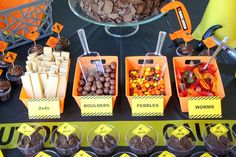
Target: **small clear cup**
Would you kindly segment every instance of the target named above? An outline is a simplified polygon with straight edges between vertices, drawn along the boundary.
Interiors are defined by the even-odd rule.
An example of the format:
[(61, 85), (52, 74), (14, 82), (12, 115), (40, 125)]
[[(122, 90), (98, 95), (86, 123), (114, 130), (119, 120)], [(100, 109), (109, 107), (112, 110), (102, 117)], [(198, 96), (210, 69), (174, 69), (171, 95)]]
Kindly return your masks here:
[[(93, 157), (99, 157), (93, 152), (89, 151), (85, 151), (86, 153)], [(75, 152), (75, 154), (70, 157), (74, 157), (76, 154)]]
[(169, 151), (175, 155), (180, 157), (184, 157), (188, 156), (192, 153), (194, 149), (197, 145), (197, 138), (195, 134), (193, 133), (192, 129), (188, 128), (190, 127), (184, 127), (190, 131), (189, 135), (185, 136), (191, 141), (192, 145), (192, 147), (190, 149), (186, 150), (185, 151), (176, 149), (170, 146), (169, 142), (167, 141), (173, 136), (172, 133), (177, 127), (173, 128), (174, 127), (169, 127), (171, 128), (168, 128), (164, 134), (164, 140), (167, 147)]
[[(56, 128), (54, 131), (53, 130), (50, 140), (51, 138), (51, 143), (56, 150), (60, 155), (64, 155), (69, 156), (74, 154), (80, 149), (81, 145), (82, 138), (83, 134), (82, 136), (82, 131), (80, 130), (78, 126), (74, 125), (71, 125), (77, 129), (72, 134), (75, 134), (78, 139), (79, 139), (78, 143), (74, 146), (69, 148), (59, 148), (57, 145), (58, 140), (61, 135), (61, 137), (65, 135), (63, 135), (58, 132)], [(65, 138), (65, 140), (66, 138), (68, 143), (70, 139), (70, 137), (68, 137), (68, 140), (66, 136)], [(69, 135), (71, 136), (73, 135)]]
[[(55, 151), (49, 150), (45, 150), (41, 151), (44, 152), (52, 157), (60, 157)], [(34, 157), (38, 154), (38, 152), (35, 156), (34, 154)]]
[[(217, 156), (221, 155), (223, 156), (229, 153), (236, 145), (236, 133), (228, 127), (229, 126), (223, 125), (230, 131), (226, 134), (228, 135), (223, 135), (224, 137), (229, 138), (228, 136), (230, 133), (231, 139), (230, 138), (231, 146), (232, 147), (221, 149), (214, 146), (210, 143), (208, 142), (207, 138), (210, 134), (214, 136), (214, 135), (210, 133), (210, 128), (214, 127), (216, 125), (208, 125), (204, 130), (202, 134), (203, 139), (205, 146), (206, 149), (213, 154)], [(214, 144), (218, 141), (216, 140), (215, 140)], [(222, 138), (221, 136), (220, 139)], [(216, 136), (215, 138), (217, 138)]]
[[(17, 148), (26, 156), (31, 156), (39, 152), (43, 149), (43, 144), (44, 144), (47, 133), (46, 131), (41, 125), (37, 124), (30, 124), (31, 127), (35, 128), (36, 131), (39, 130), (38, 132), (42, 137), (41, 142), (40, 140), (38, 144), (34, 146), (29, 148), (25, 148), (21, 147), (19, 143), (21, 139), (25, 138), (29, 138), (27, 137), (21, 133), (20, 133), (16, 131), (16, 136), (14, 136), (14, 142)], [(34, 140), (31, 134), (31, 139), (29, 140)]]
[(138, 155), (148, 155), (152, 153), (154, 149), (158, 142), (158, 137), (159, 139), (157, 131), (151, 126), (145, 126), (148, 127), (150, 130), (146, 136), (150, 137), (153, 140), (154, 144), (153, 146), (148, 149), (138, 149), (130, 145), (130, 140), (135, 136), (137, 136), (132, 133), (132, 131), (136, 128), (138, 127), (136, 126), (132, 128), (127, 132), (126, 137), (126, 141), (131, 151), (132, 152)]
[(100, 136), (101, 135), (97, 135), (94, 131), (100, 126), (97, 126), (91, 129), (88, 134), (87, 137), (87, 141), (91, 148), (96, 154), (101, 155), (110, 155), (114, 152), (117, 147), (120, 136), (120, 135), (117, 129), (112, 125), (106, 125), (112, 128), (112, 131), (107, 135), (105, 136), (108, 136), (113, 137), (116, 141), (116, 142), (112, 147), (105, 149), (97, 148), (92, 145), (93, 141), (95, 138), (96, 137)]

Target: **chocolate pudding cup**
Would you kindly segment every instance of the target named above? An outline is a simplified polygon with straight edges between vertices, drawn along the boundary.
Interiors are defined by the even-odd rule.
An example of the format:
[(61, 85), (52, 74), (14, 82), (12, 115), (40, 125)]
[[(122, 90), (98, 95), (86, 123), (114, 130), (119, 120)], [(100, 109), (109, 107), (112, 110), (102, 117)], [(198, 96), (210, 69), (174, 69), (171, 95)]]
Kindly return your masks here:
[(28, 48), (28, 54), (32, 54), (37, 53), (35, 54), (39, 55), (43, 54), (43, 46), (39, 44), (35, 44), (37, 45), (33, 45), (29, 50)]
[(6, 76), (7, 80), (9, 80), (11, 82), (12, 86), (18, 86), (22, 85), (21, 77), (24, 73), (23, 68), (19, 65), (16, 65), (9, 67), (7, 71)]
[(179, 56), (191, 56), (192, 55), (194, 50), (193, 46), (192, 46), (189, 44), (186, 45), (184, 44), (180, 45), (176, 50), (176, 54)]

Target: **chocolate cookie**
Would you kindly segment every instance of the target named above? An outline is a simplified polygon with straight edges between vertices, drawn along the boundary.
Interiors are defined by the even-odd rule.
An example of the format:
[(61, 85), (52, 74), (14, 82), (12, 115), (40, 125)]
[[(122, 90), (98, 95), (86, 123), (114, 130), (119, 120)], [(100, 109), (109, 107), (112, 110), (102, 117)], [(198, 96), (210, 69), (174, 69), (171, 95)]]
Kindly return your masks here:
[(205, 138), (205, 145), (208, 151), (214, 153), (212, 154), (220, 155), (224, 155), (230, 152), (231, 149), (233, 145), (232, 144), (229, 138), (225, 137), (226, 136), (221, 136), (219, 139), (214, 135), (211, 133), (209, 133)]
[(116, 139), (112, 136), (111, 135), (107, 135), (103, 137), (99, 135), (96, 135), (92, 141), (91, 145), (92, 149), (94, 149), (95, 152), (100, 155), (108, 155), (112, 153), (115, 149), (117, 145), (117, 143)]
[(130, 139), (129, 144), (131, 151), (135, 153), (135, 154), (142, 155), (147, 155), (151, 153), (152, 152), (155, 145), (155, 144), (154, 140), (150, 137), (146, 135), (141, 139), (140, 137), (135, 135), (136, 136), (134, 136)]

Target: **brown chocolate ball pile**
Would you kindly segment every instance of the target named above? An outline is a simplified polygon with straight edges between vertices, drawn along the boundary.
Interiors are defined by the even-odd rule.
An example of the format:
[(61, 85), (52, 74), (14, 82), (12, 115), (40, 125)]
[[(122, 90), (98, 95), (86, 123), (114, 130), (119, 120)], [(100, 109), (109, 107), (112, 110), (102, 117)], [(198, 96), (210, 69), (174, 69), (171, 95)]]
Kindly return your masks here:
[(96, 95), (94, 96), (103, 95), (115, 95), (116, 93), (116, 64), (117, 63), (113, 62), (108, 65), (105, 65), (104, 68), (104, 74), (101, 72), (96, 72), (92, 75), (89, 75), (86, 77), (87, 83), (83, 77), (80, 78), (78, 90), (80, 96), (89, 96)]

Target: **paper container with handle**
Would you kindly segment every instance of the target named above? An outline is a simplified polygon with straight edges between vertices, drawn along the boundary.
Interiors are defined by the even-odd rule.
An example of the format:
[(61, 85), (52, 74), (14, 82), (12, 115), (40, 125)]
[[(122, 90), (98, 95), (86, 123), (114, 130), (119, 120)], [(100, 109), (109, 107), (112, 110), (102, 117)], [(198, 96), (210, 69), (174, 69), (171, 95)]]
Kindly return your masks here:
[[(22, 88), (20, 94), (20, 95), (19, 99), (23, 102), (26, 107), (28, 108), (28, 102), (31, 98), (27, 96), (26, 92), (22, 86)], [(60, 112), (61, 113), (65, 112), (64, 111), (64, 105), (65, 97), (61, 97), (60, 99), (59, 97)], [(68, 69), (67, 76), (67, 82), (68, 84), (68, 80), (70, 65), (70, 59), (69, 61)], [(65, 90), (67, 90), (66, 88)]]
[[(115, 62), (116, 64), (116, 86), (116, 91), (115, 95), (111, 96), (106, 95), (102, 96), (80, 96), (78, 90), (80, 78), (83, 77), (82, 74), (78, 59), (77, 58), (75, 73), (73, 87), (73, 92), (72, 94), (78, 105), (80, 107), (82, 116), (112, 116), (113, 112), (112, 111), (114, 107), (115, 103), (118, 93), (118, 57), (116, 56), (100, 56), (101, 59), (105, 66), (106, 65), (112, 63), (110, 62)], [(93, 67), (93, 62), (95, 57), (91, 56), (80, 57), (80, 61), (83, 65), (83, 62), (87, 63), (86, 67)]]
[[(186, 66), (190, 64), (190, 61), (200, 63), (198, 62), (203, 62), (207, 63), (210, 59), (210, 57), (196, 56), (189, 56), (187, 57), (174, 57), (173, 59), (174, 73), (176, 86), (177, 92), (179, 99), (182, 113), (183, 112), (188, 112), (188, 97), (180, 97), (179, 93), (180, 93), (179, 89), (178, 89), (176, 73), (176, 69), (182, 69)], [(224, 87), (223, 86), (222, 82), (221, 77), (217, 63), (215, 59), (211, 62), (217, 70), (215, 75), (217, 79), (217, 85), (216, 96), (219, 96), (221, 100), (225, 97)]]
[[(126, 57), (126, 96), (129, 102), (130, 106), (132, 110), (132, 115), (135, 116), (161, 116), (163, 115), (163, 111), (167, 104), (172, 94), (171, 87), (170, 79), (169, 70), (167, 62), (167, 58), (164, 56), (149, 56), (148, 58), (145, 56), (135, 56), (131, 57)], [(159, 111), (156, 111), (151, 108), (148, 108), (153, 112), (139, 113), (141, 114), (134, 113), (134, 108), (135, 104), (131, 103), (138, 97), (131, 96), (130, 92), (129, 75), (129, 71), (141, 66), (142, 66), (143, 62), (145, 58), (148, 59), (148, 63), (149, 61), (151, 62), (150, 66), (157, 64), (161, 66), (162, 69), (164, 65), (165, 66), (164, 75), (163, 75), (165, 82), (165, 91), (166, 95), (162, 98), (164, 98), (164, 101), (160, 104), (157, 105), (162, 105), (162, 113), (159, 113)], [(159, 97), (160, 96), (138, 96), (139, 101), (144, 103), (145, 105), (146, 100), (150, 99), (151, 97), (153, 104), (158, 101)]]

